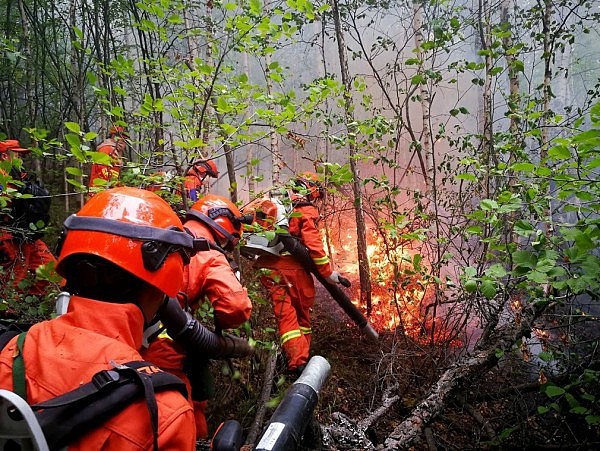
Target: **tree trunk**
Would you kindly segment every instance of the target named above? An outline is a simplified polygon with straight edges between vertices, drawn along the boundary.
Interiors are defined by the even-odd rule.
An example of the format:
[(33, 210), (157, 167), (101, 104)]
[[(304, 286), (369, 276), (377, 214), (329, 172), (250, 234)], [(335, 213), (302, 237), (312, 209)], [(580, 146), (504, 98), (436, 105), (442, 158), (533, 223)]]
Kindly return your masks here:
[(358, 168), (356, 164), (356, 146), (354, 140), (356, 132), (354, 124), (352, 93), (351, 81), (349, 73), (345, 42), (337, 0), (332, 0), (332, 7), (336, 36), (342, 81), (344, 86), (344, 113), (348, 133), (348, 137), (352, 137), (348, 142), (350, 167), (353, 177), (353, 186), (354, 205), (357, 233), (357, 248), (361, 291), (360, 295), (361, 299), (361, 304), (366, 306), (367, 311), (367, 315), (371, 315), (372, 303), (370, 270), (367, 252), (366, 229), (362, 199), (361, 181)]
[[(488, 169), (484, 178), (483, 196), (488, 199), (492, 194), (492, 189), (489, 171), (495, 162), (493, 146), (493, 132), (492, 127), (493, 121), (492, 88), (492, 77), (491, 72), (494, 62), (490, 53), (486, 52), (484, 57), (485, 71), (485, 76), (482, 94), (481, 115), (481, 121), (479, 127), (479, 132), (482, 137), (482, 141), (480, 145), (483, 157), (482, 160)], [(481, 49), (485, 51), (490, 50), (490, 39), (491, 35), (490, 22), (489, 5), (487, 0), (479, 0), (478, 15), (478, 24), (480, 39)]]
[[(433, 166), (434, 160), (432, 152), (430, 122), (430, 112), (431, 102), (427, 84), (421, 83), (419, 88), (420, 94), (422, 128), (419, 142), (415, 143), (415, 151), (419, 159), (426, 188), (429, 188), (431, 184), (430, 177), (433, 173), (435, 168)], [(425, 56), (422, 47), (424, 41), (423, 34), (423, 25), (422, 16), (423, 4), (422, 0), (413, 0), (413, 20), (412, 25), (414, 34), (416, 54), (420, 62), (418, 67), (417, 74), (423, 74)]]
[[(250, 143), (246, 145), (246, 160), (245, 164), (246, 170), (247, 184), (249, 196), (250, 201), (256, 193), (256, 185), (254, 177), (256, 166), (254, 163), (255, 154), (254, 156), (254, 145)], [(242, 54), (242, 68), (244, 72), (250, 80), (250, 72), (248, 59), (248, 55), (245, 51)], [(248, 118), (248, 112), (245, 111), (244, 118)]]
[[(270, 145), (270, 149), (272, 156), (272, 182), (273, 186), (280, 186), (281, 182), (281, 172), (284, 167), (283, 158), (280, 147), (279, 135), (274, 127), (270, 127), (269, 133)], [(272, 62), (270, 53), (265, 54), (265, 61), (266, 69), (265, 67), (266, 88), (268, 96), (272, 98), (273, 94), (273, 84), (270, 75), (270, 66)], [(265, 0), (265, 11), (267, 14), (271, 7), (270, 0)], [(276, 113), (279, 113), (279, 106), (274, 106)]]

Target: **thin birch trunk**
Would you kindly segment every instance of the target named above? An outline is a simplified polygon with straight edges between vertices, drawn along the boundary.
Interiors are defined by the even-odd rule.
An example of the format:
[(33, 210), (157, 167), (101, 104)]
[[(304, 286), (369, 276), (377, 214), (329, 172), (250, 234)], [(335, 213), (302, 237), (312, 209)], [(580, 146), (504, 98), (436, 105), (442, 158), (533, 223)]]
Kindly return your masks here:
[[(415, 151), (421, 163), (421, 166), (424, 171), (423, 177), (426, 188), (430, 188), (431, 182), (430, 177), (434, 170), (433, 166), (430, 124), (430, 113), (431, 101), (427, 85), (423, 83), (419, 87), (420, 95), (422, 129), (420, 142), (416, 143), (416, 147)], [(417, 73), (423, 75), (425, 56), (422, 47), (424, 41), (423, 32), (423, 21), (422, 17), (423, 9), (423, 4), (422, 0), (415, 0), (413, 3), (413, 20), (412, 24), (414, 35), (416, 53), (420, 62)]]
[[(481, 113), (482, 120), (480, 124), (480, 133), (483, 139), (481, 145), (484, 164), (490, 169), (494, 164), (492, 120), (493, 122), (492, 99), (492, 77), (491, 72), (493, 65), (492, 55), (486, 51), (484, 58), (485, 72), (485, 76), (482, 95), (482, 109)], [(489, 40), (491, 35), (490, 22), (489, 5), (487, 0), (479, 0), (479, 7), (478, 11), (479, 15), (478, 22), (482, 50), (489, 50), (490, 46)], [(484, 197), (489, 198), (492, 194), (492, 186), (488, 171), (486, 174), (484, 182)]]
[[(354, 204), (357, 232), (357, 248), (361, 289), (361, 304), (366, 306), (367, 311), (367, 315), (370, 315), (372, 307), (372, 293), (369, 263), (367, 253), (366, 230), (362, 198), (361, 182), (358, 168), (356, 164), (356, 147), (353, 141), (349, 141), (348, 145), (349, 151), (349, 161), (350, 167), (353, 177), (353, 188)], [(348, 128), (348, 136), (353, 136), (356, 132), (354, 124), (351, 79), (350, 79), (345, 42), (337, 0), (331, 0), (336, 36), (342, 81), (344, 86), (344, 112), (346, 124)]]
[[(254, 158), (254, 147), (251, 143), (246, 146), (246, 174), (248, 187), (249, 197), (250, 200), (255, 195), (256, 189), (256, 185), (254, 177), (255, 167), (253, 162)], [(248, 55), (245, 51), (242, 54), (242, 70), (248, 77), (250, 80), (250, 71), (249, 66)], [(248, 113), (243, 116), (247, 117)]]
[[(279, 136), (274, 127), (271, 127), (269, 131), (270, 149), (272, 156), (272, 167), (273, 165), (272, 178), (273, 186), (279, 186), (281, 183), (281, 172), (284, 166), (283, 157), (281, 152)], [(272, 99), (273, 93), (273, 83), (270, 77), (270, 66), (272, 62), (271, 55), (267, 54), (265, 57), (266, 70), (265, 68), (267, 95)], [(270, 0), (265, 1), (265, 10), (268, 12), (270, 8)], [(274, 109), (277, 115), (280, 111), (279, 106), (275, 104)]]

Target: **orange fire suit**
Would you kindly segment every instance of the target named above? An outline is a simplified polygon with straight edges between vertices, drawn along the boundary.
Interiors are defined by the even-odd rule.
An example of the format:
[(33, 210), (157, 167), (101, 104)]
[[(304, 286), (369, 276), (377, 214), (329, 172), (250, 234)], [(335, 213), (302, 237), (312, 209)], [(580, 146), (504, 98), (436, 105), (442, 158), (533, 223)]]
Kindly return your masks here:
[[(37, 268), (50, 262), (56, 262), (55, 258), (46, 245), (41, 239), (18, 239), (9, 230), (15, 227), (14, 220), (7, 215), (0, 215), (0, 223), (8, 228), (0, 227), (0, 267), (2, 271), (0, 275), (0, 282), (4, 288), (11, 282), (15, 289), (21, 291), (18, 287), (19, 283), (28, 276), (34, 276)], [(39, 281), (26, 290), (25, 294), (40, 296), (46, 293), (48, 281)], [(15, 180), (26, 181), (28, 174), (13, 167), (10, 174)], [(8, 184), (9, 188), (18, 189), (14, 184)], [(6, 175), (5, 170), (0, 170), (0, 174)], [(3, 188), (0, 184), (0, 192), (3, 192)]]
[(194, 202), (198, 200), (202, 191), (204, 185), (204, 181), (200, 179), (197, 175), (186, 175), (183, 182), (186, 196), (190, 200)]
[[(252, 305), (245, 289), (235, 275), (226, 257), (219, 251), (212, 249), (208, 251), (198, 252), (184, 269), (184, 282), (182, 291), (186, 294), (189, 308), (195, 312), (206, 296), (213, 306), (215, 327), (220, 330), (233, 328), (237, 327), (249, 319), (252, 309)], [(192, 400), (191, 382), (184, 371), (184, 364), (186, 355), (182, 348), (169, 337), (162, 334), (158, 339), (151, 342), (147, 350), (142, 353), (144, 359), (177, 376), (186, 382), (190, 399), (193, 403), (196, 420), (197, 438), (204, 438), (209, 434), (205, 416), (206, 400)], [(212, 242), (213, 238), (209, 229), (198, 221), (193, 220), (185, 222), (185, 227), (196, 237), (203, 237)], [(186, 307), (184, 299), (181, 299), (182, 307)]]
[[(56, 262), (55, 258), (46, 245), (42, 240), (38, 239), (34, 241), (24, 241), (15, 239), (9, 234), (3, 234), (0, 238), (0, 266), (5, 270), (0, 279), (0, 283), (4, 283), (11, 279), (16, 287), (20, 281), (29, 275), (34, 275), (37, 268), (50, 262)], [(30, 294), (40, 295), (44, 294), (44, 288), (48, 285), (41, 281), (42, 285), (37, 285), (30, 290)]]
[[(272, 256), (258, 258), (256, 263), (258, 267), (270, 269), (269, 274), (262, 276), (260, 280), (269, 291), (278, 325), (282, 348), (288, 360), (288, 370), (294, 371), (308, 362), (312, 331), (311, 327), (310, 310), (314, 304), (315, 290), (313, 277), (293, 256), (284, 255), (280, 257)], [(299, 239), (309, 249), (309, 253), (319, 272), (324, 277), (329, 277), (333, 272), (327, 255), (324, 250), (320, 232), (318, 227), (319, 215), (317, 208), (302, 197), (298, 196), (292, 199), (294, 213), (289, 220), (289, 233)]]
[[(88, 187), (100, 186), (93, 181), (100, 179), (110, 183), (115, 183), (119, 177), (122, 163), (120, 156), (117, 150), (117, 145), (115, 139), (108, 138), (99, 145), (97, 151), (107, 155), (111, 158), (112, 164), (110, 165), (106, 165), (95, 163), (92, 164), (88, 183)], [(110, 186), (102, 185), (108, 188)]]
[[(2, 270), (0, 273), (0, 283), (4, 287), (11, 286), (19, 292), (23, 291), (19, 288), (19, 283), (25, 278), (30, 277), (33, 279), (37, 268), (50, 262), (55, 262), (56, 260), (44, 242), (39, 239), (32, 241), (15, 239), (10, 233), (2, 233), (0, 236), (0, 267)], [(43, 280), (39, 280), (22, 292), (27, 295), (40, 296), (45, 294), (50, 282)]]
[[(28, 403), (38, 403), (60, 395), (90, 381), (93, 375), (99, 371), (112, 368), (110, 361), (121, 363), (142, 359), (137, 350), (141, 347), (144, 319), (141, 310), (134, 304), (113, 304), (72, 296), (67, 313), (55, 319), (35, 324), (27, 333), (23, 347)], [(153, 434), (145, 399), (134, 403), (93, 431), (70, 445), (68, 450), (150, 450), (153, 445)], [(180, 393), (173, 391), (156, 393), (159, 419), (158, 443), (160, 450), (195, 450), (195, 432), (192, 408)], [(0, 354), (0, 388), (12, 390), (12, 369), (17, 337), (14, 337)]]

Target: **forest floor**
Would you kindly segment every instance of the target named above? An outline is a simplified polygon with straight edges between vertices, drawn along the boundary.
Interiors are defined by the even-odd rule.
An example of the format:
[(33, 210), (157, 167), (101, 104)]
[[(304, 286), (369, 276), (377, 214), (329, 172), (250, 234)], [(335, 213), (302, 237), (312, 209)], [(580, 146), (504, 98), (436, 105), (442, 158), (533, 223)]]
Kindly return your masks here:
[[(367, 417), (380, 406), (385, 388), (393, 384), (398, 400), (364, 432), (374, 446), (380, 445), (436, 382), (439, 375), (453, 360), (448, 351), (418, 344), (395, 332), (381, 332), (378, 342), (364, 337), (323, 288), (318, 289), (313, 315), (313, 331), (312, 354), (325, 357), (331, 365), (331, 372), (321, 392), (314, 416), (321, 425), (331, 425), (334, 412), (338, 412), (357, 422)], [(586, 425), (565, 424), (558, 415), (537, 416), (537, 406), (545, 402), (536, 383), (538, 374), (536, 369), (517, 355), (478, 379), (469, 387), (462, 387), (461, 394), (449, 401), (446, 409), (426, 430), (421, 441), (414, 445), (413, 450), (522, 449), (596, 449), (600, 430), (590, 431)], [(250, 363), (232, 363), (215, 362), (212, 368), (216, 380), (217, 394), (209, 403), (207, 414), (210, 432), (214, 431), (220, 422), (229, 419), (237, 419), (244, 426), (244, 437), (254, 420), (269, 353), (265, 351), (257, 354)], [(280, 398), (292, 382), (285, 378), (283, 363), (280, 358), (273, 381), (271, 396), (273, 407), (268, 409), (264, 421), (268, 420)], [(254, 307), (252, 323), (254, 331), (260, 325), (274, 337), (276, 328), (270, 305), (265, 303)], [(323, 443), (321, 449), (361, 449), (348, 445)], [(236, 373), (234, 378), (227, 374)]]

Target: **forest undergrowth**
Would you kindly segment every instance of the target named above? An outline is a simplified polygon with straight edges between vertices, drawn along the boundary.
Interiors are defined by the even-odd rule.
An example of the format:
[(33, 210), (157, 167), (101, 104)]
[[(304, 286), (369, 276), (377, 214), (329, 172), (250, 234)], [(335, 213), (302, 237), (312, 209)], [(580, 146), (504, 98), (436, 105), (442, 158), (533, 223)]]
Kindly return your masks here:
[[(453, 361), (459, 351), (421, 345), (395, 331), (381, 331), (378, 341), (368, 340), (324, 291), (317, 286), (317, 298), (313, 311), (314, 331), (311, 354), (324, 356), (331, 365), (331, 372), (320, 394), (314, 417), (322, 427), (331, 424), (336, 413), (340, 413), (357, 423), (381, 406), (385, 388), (393, 384), (398, 399), (365, 433), (375, 449), (382, 445), (389, 434), (425, 396), (441, 374)], [(600, 431), (559, 415), (539, 416), (536, 407), (543, 404), (545, 395), (539, 391), (539, 369), (519, 352), (507, 356), (494, 368), (467, 386), (462, 386), (448, 402), (442, 414), (426, 428), (424, 435), (410, 450), (518, 449), (596, 449), (600, 444)], [(233, 419), (240, 421), (246, 434), (254, 419), (258, 398), (264, 383), (264, 369), (270, 352), (263, 350), (258, 352), (251, 362), (214, 362), (212, 368), (218, 393), (208, 406), (209, 431), (214, 431), (222, 420)], [(266, 422), (291, 383), (285, 376), (283, 361), (280, 357), (272, 382), (271, 397), (265, 418)], [(264, 339), (275, 340), (275, 326), (270, 305), (265, 303), (254, 307), (252, 323), (261, 325), (272, 337)], [(341, 450), (364, 449), (334, 443), (323, 443), (305, 449)]]

